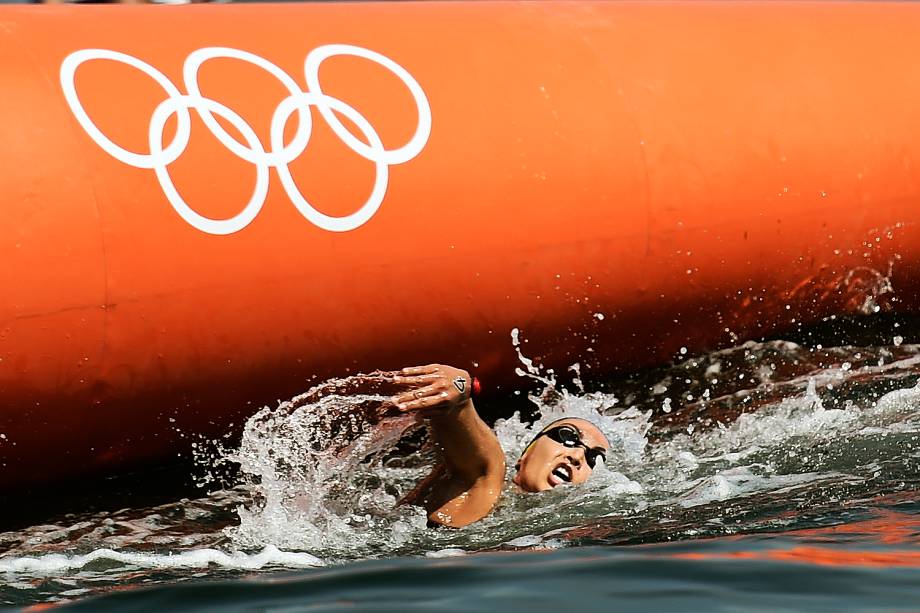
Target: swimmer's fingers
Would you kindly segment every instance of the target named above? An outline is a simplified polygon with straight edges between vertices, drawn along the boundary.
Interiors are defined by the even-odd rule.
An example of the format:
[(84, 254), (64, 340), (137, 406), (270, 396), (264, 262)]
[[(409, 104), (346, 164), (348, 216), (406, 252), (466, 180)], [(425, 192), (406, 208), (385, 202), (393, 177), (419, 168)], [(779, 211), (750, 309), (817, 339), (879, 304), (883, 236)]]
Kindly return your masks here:
[(460, 404), (470, 397), (466, 391), (470, 378), (468, 372), (452, 367), (439, 364), (431, 364), (426, 366), (410, 367), (401, 370), (402, 375), (394, 377), (394, 382), (411, 388), (393, 396), (392, 401), (401, 411), (438, 409)]
[(412, 391), (406, 392), (395, 397), (394, 402), (398, 404), (433, 396), (445, 391), (445, 387), (441, 381)]
[(400, 385), (419, 386), (431, 384), (441, 378), (441, 374), (425, 374), (427, 375), (411, 376), (405, 376), (397, 375), (393, 377), (393, 382)]
[(399, 410), (403, 412), (418, 411), (423, 411), (436, 408), (448, 403), (449, 401), (447, 392), (442, 391), (436, 394), (406, 401), (397, 401), (396, 405)]
[(403, 368), (400, 372), (400, 374), (407, 376), (435, 374), (439, 372), (441, 366), (438, 364), (430, 364), (428, 365)]

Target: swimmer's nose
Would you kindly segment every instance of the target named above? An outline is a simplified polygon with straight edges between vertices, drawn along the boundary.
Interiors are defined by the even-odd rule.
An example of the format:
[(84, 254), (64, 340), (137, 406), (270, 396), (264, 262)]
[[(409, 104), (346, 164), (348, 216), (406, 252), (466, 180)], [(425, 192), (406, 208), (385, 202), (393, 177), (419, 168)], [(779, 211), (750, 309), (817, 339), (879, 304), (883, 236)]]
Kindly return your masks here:
[(579, 468), (584, 460), (584, 456), (583, 452), (579, 447), (573, 450), (566, 456), (568, 461), (572, 464), (575, 469)]

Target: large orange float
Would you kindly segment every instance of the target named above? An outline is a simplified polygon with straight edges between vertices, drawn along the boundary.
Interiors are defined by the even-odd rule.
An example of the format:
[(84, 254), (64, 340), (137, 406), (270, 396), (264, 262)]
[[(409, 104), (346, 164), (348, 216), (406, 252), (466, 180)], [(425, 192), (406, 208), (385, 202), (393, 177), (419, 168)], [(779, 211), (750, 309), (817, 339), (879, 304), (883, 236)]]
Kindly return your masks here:
[(668, 359), (683, 347), (696, 352), (848, 311), (917, 307), (920, 284), (920, 68), (920, 3), (374, 2), (370, 3), (164, 7), (2, 7), (0, 35), (0, 178), (4, 218), (0, 238), (0, 486), (6, 488), (174, 457), (183, 433), (220, 434), (257, 407), (303, 390), (311, 379), (438, 360), (469, 367), (494, 389), (514, 382), (510, 329), (521, 328), (527, 353), (558, 369), (578, 360), (589, 375), (627, 371)]

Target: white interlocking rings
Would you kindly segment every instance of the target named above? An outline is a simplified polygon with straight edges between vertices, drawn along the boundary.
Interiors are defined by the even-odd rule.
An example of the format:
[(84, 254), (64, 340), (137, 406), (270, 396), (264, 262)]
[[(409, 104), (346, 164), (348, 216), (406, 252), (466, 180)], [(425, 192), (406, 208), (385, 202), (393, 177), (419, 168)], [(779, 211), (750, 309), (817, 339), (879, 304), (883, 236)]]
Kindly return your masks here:
[[(400, 65), (380, 53), (352, 45), (332, 44), (318, 47), (307, 55), (304, 64), (306, 90), (274, 63), (250, 52), (226, 47), (201, 48), (189, 54), (183, 65), (184, 94), (161, 72), (149, 64), (125, 53), (103, 49), (84, 49), (69, 54), (61, 64), (60, 77), (64, 96), (75, 118), (91, 138), (109, 155), (130, 166), (153, 170), (167, 199), (178, 214), (193, 227), (209, 234), (226, 235), (244, 229), (258, 214), (267, 199), (270, 169), (274, 168), (289, 199), (303, 216), (316, 226), (329, 231), (344, 232), (360, 227), (376, 213), (386, 195), (390, 166), (407, 162), (419, 154), (427, 143), (431, 129), (431, 111), (426, 95), (414, 77)], [(167, 96), (152, 112), (148, 129), (149, 153), (137, 153), (121, 147), (105, 135), (87, 114), (76, 91), (75, 74), (81, 64), (93, 60), (107, 60), (125, 64), (141, 71), (161, 86)], [(241, 212), (227, 219), (214, 219), (200, 214), (184, 201), (167, 170), (186, 150), (191, 136), (190, 110), (194, 110), (216, 139), (232, 153), (256, 167), (256, 181), (251, 197)], [(369, 121), (352, 106), (323, 92), (319, 79), (319, 67), (329, 57), (348, 55), (369, 60), (389, 70), (406, 86), (413, 98), (418, 112), (418, 126), (407, 144), (388, 150)], [(294, 180), (288, 165), (305, 151), (312, 135), (313, 119), (311, 107), (315, 107), (335, 135), (352, 151), (375, 165), (375, 180), (369, 197), (357, 211), (340, 217), (323, 214), (307, 200)], [(259, 67), (277, 79), (289, 93), (275, 109), (271, 119), (268, 148), (261, 142), (253, 128), (234, 109), (201, 94), (197, 73), (204, 63), (215, 58), (235, 59)], [(169, 144), (164, 142), (164, 127), (172, 115), (176, 115), (176, 132)], [(285, 127), (296, 112), (297, 128), (289, 143), (284, 142)], [(229, 133), (214, 116), (228, 122), (242, 137), (242, 142)], [(356, 137), (344, 124), (343, 117), (354, 125), (365, 140)]]

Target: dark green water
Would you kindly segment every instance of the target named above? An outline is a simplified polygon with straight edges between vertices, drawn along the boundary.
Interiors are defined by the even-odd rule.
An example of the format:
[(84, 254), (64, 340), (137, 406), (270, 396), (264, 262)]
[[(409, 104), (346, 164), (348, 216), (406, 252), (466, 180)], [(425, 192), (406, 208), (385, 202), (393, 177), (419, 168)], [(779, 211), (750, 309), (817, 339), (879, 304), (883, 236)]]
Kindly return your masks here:
[(405, 610), (472, 611), (498, 610), (579, 611), (847, 611), (920, 610), (920, 507), (915, 503), (886, 505), (885, 511), (853, 513), (868, 518), (846, 527), (784, 534), (753, 535), (653, 545), (611, 547), (587, 546), (544, 552), (489, 553), (442, 559), (394, 559), (357, 563), (328, 569), (296, 572), (268, 572), (232, 580), (200, 582), (117, 593), (65, 607), (75, 611), (239, 611), (266, 610), (289, 611), (401, 611)]
[(920, 611), (920, 347), (895, 338), (888, 344), (807, 348), (785, 342), (753, 343), (701, 356), (593, 391), (535, 382), (548, 376), (524, 364), (523, 376), (535, 379), (531, 403), (541, 420), (533, 427), (516, 415), (495, 424), (508, 458), (515, 458), (537, 426), (564, 413), (593, 417), (614, 444), (605, 468), (599, 468), (586, 486), (526, 496), (509, 489), (488, 519), (462, 530), (428, 530), (420, 512), (393, 503), (426, 470), (426, 454), (386, 454), (404, 425), (392, 423), (358, 437), (353, 454), (333, 455), (316, 438), (325, 418), (371, 400), (339, 398), (282, 406), (252, 419), (240, 449), (203, 453), (205, 470), (230, 459), (243, 465), (233, 487), (153, 507), (130, 507), (114, 512), (77, 514), (0, 535), (0, 604), (12, 608), (40, 604), (87, 611), (515, 610), (630, 611)]

